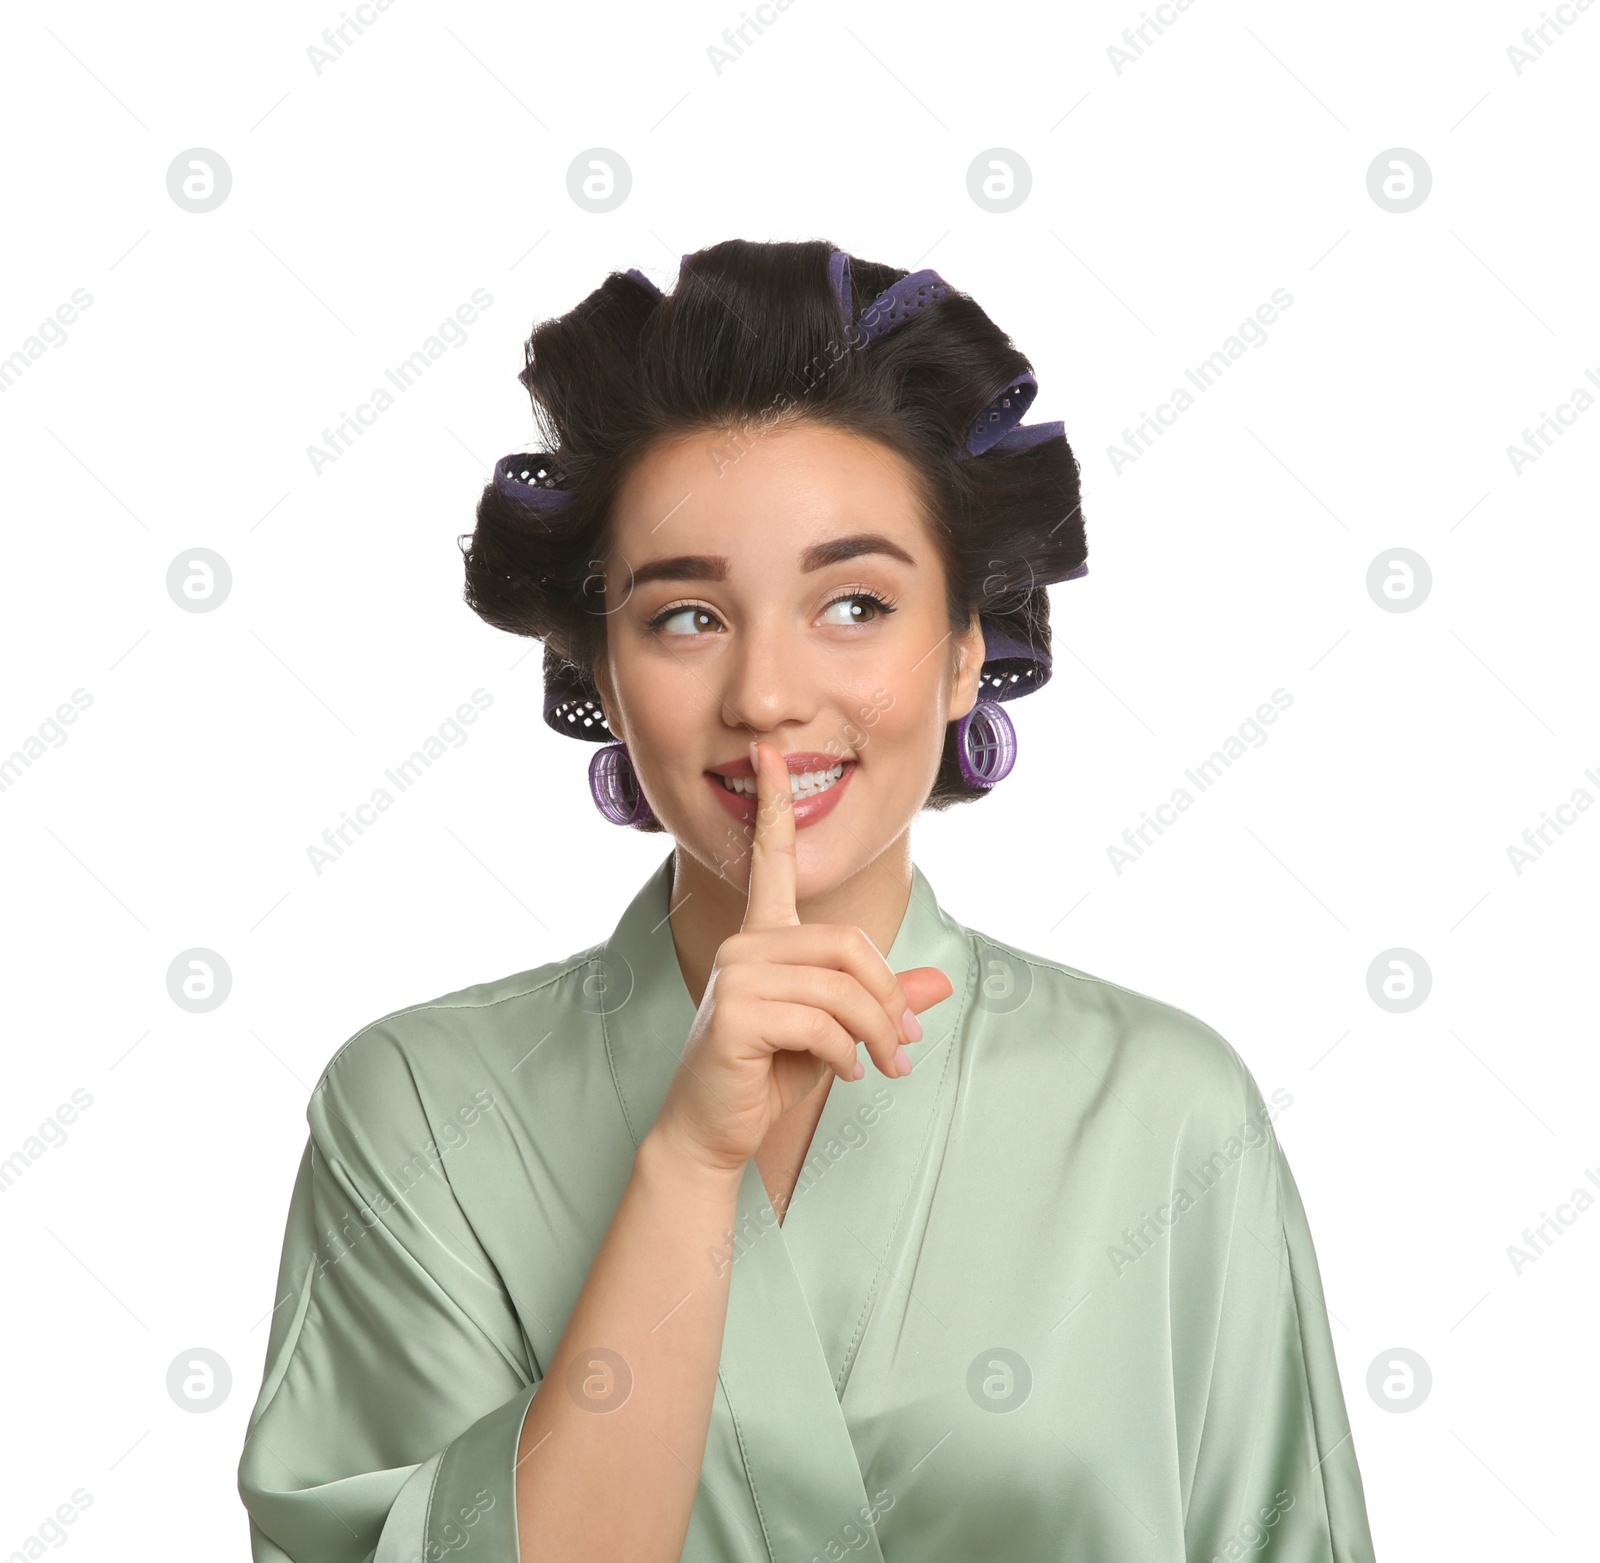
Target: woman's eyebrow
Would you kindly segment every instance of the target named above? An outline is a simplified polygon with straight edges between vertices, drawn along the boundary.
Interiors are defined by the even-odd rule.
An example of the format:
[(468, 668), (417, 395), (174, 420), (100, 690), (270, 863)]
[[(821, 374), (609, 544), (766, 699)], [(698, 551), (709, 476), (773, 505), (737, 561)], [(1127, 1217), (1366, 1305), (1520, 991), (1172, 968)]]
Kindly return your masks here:
[[(830, 565), (868, 554), (883, 554), (915, 567), (915, 559), (898, 545), (880, 534), (860, 533), (830, 539), (810, 546), (800, 556), (802, 573), (812, 573)], [(633, 569), (632, 582), (635, 587), (657, 580), (683, 581), (692, 580), (720, 582), (729, 578), (729, 562), (725, 556), (679, 555), (646, 562)]]
[(827, 540), (809, 547), (801, 554), (801, 568), (804, 573), (810, 573), (832, 564), (869, 554), (884, 554), (914, 566), (915, 561), (910, 554), (886, 537), (873, 533), (859, 533)]

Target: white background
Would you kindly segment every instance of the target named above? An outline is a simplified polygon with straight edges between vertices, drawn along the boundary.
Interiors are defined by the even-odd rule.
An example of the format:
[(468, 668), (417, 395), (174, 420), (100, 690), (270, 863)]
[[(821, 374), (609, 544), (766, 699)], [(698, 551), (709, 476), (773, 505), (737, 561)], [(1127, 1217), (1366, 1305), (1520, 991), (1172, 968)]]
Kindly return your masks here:
[[(1031, 359), (1042, 387), (1029, 420), (1062, 419), (1083, 464), (1092, 574), (1053, 589), (1056, 677), (1017, 706), (1019, 765), (994, 798), (920, 821), (914, 852), (946, 908), (969, 926), (1180, 1005), (1231, 1040), (1263, 1088), (1294, 1096), (1276, 1122), (1311, 1217), (1379, 1557), (1572, 1558), (1591, 1540), (1599, 1205), (1518, 1273), (1506, 1250), (1597, 1172), (1594, 883), (1600, 815), (1584, 810), (1518, 874), (1506, 850), (1579, 790), (1600, 799), (1594, 612), (1598, 408), (1518, 471), (1507, 450), (1600, 370), (1595, 304), (1594, 93), (1600, 10), (1582, 12), (1519, 74), (1508, 56), (1538, 4), (1295, 9), (1199, 0), (1119, 72), (1107, 56), (1139, 5), (894, 7), (797, 0), (719, 74), (706, 53), (743, 8), (392, 4), (319, 73), (307, 53), (342, 9), (10, 6), (2, 23), (5, 247), (0, 357), (14, 353), (80, 287), (94, 302), (0, 394), (6, 509), (0, 757), (46, 737), (0, 792), (8, 1017), (0, 1156), (23, 1155), (2, 1197), (7, 1401), (0, 1555), (10, 1555), (79, 1487), (93, 1503), (63, 1535), (72, 1557), (246, 1557), (234, 1471), (261, 1368), (282, 1230), (312, 1083), (346, 1037), (389, 1010), (566, 955), (602, 938), (670, 843), (605, 825), (587, 799), (589, 749), (542, 725), (539, 647), (486, 628), (462, 603), (458, 545), (495, 458), (530, 443), (530, 406), (516, 379), (528, 330), (631, 265), (670, 290), (681, 254), (724, 239), (826, 239), (865, 258), (938, 272), (980, 302)], [(306, 850), (479, 688), (493, 701), (466, 738), (322, 874)], [(412, 390), (320, 474), (306, 452), (480, 287), (494, 302)], [(1279, 688), (1293, 701), (1265, 738), (1120, 874), (1107, 852)], [(1279, 287), (1293, 305), (1147, 452), (1119, 467), (1112, 450)], [(230, 1365), (231, 1393), (207, 1415), (182, 1410), (165, 1390), (169, 1364), (202, 1346)], [(168, 968), (194, 947), (220, 954), (232, 977), (226, 1003), (194, 1014), (168, 996)], [(167, 591), (168, 568), (201, 547), (227, 561), (232, 591), (212, 612), (185, 612)], [(1368, 1394), (1368, 1365), (1398, 1346), (1426, 1359), (1432, 1392), (1403, 1415)], [(1427, 561), (1432, 591), (1409, 612), (1387, 611), (1367, 590), (1368, 567), (1399, 547)], [(205, 214), (168, 196), (168, 165), (195, 146), (227, 162), (232, 191)], [(568, 195), (573, 160), (598, 146), (632, 170), (629, 199), (599, 215)], [(1401, 214), (1369, 195), (1368, 166), (1398, 147), (1432, 170), (1429, 198)], [(997, 148), (1032, 172), (1029, 199), (997, 214), (968, 195), (969, 166)], [(1427, 963), (1427, 1001), (1395, 1014), (1369, 996), (1373, 961), (1399, 947)], [(29, 1157), (30, 1135), (79, 1089), (91, 1098), (58, 1145)], [(77, 689), (90, 700), (71, 727), (48, 726)]]

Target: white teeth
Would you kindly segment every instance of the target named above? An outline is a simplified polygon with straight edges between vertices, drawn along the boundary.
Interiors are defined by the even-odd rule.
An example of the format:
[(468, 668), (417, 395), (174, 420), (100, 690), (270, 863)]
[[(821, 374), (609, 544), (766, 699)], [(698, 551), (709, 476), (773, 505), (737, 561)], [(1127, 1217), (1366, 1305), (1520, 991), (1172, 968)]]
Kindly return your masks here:
[[(796, 800), (828, 790), (841, 778), (844, 770), (844, 763), (840, 762), (827, 771), (792, 774), (790, 778), (791, 791)], [(735, 778), (721, 777), (723, 784), (727, 790), (754, 798), (758, 796), (757, 785), (754, 778)]]

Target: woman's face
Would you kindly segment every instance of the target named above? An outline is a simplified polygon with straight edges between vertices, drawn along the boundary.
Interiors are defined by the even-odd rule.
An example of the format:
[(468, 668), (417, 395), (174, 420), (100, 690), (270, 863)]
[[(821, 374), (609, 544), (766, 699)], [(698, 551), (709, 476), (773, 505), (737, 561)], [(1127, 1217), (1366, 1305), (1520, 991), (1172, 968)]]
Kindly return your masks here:
[(595, 675), (609, 723), (626, 744), (652, 811), (684, 850), (741, 889), (747, 885), (752, 795), (730, 792), (724, 777), (750, 778), (750, 739), (769, 740), (790, 762), (797, 832), (797, 899), (823, 896), (895, 843), (920, 810), (936, 778), (947, 723), (967, 713), (976, 701), (984, 647), (975, 614), (965, 636), (950, 634), (942, 566), (901, 456), (875, 440), (815, 425), (791, 424), (745, 438), (716, 432), (676, 438), (657, 446), (636, 466), (617, 498), (605, 568), (607, 652)]

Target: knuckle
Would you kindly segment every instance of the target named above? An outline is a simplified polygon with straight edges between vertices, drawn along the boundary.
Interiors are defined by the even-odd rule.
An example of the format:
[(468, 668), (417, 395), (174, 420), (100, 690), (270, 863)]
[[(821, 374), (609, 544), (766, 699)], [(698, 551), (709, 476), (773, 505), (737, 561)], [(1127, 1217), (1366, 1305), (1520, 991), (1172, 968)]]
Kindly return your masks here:
[(834, 925), (835, 947), (841, 955), (850, 956), (860, 954), (871, 942), (863, 929), (855, 925)]
[(858, 1013), (868, 1023), (875, 1012), (881, 1017), (881, 1008), (870, 988), (864, 985), (853, 970), (830, 972), (830, 980), (841, 1007), (847, 1007), (854, 1015)]
[(898, 1044), (898, 1032), (881, 1003), (873, 999), (867, 1012), (870, 1031), (866, 1034), (879, 1048), (891, 1048)]
[(846, 947), (846, 953), (853, 955), (860, 964), (860, 968), (868, 973), (867, 985), (881, 1001), (896, 984), (884, 954), (863, 928), (852, 926), (847, 929), (849, 937)]

